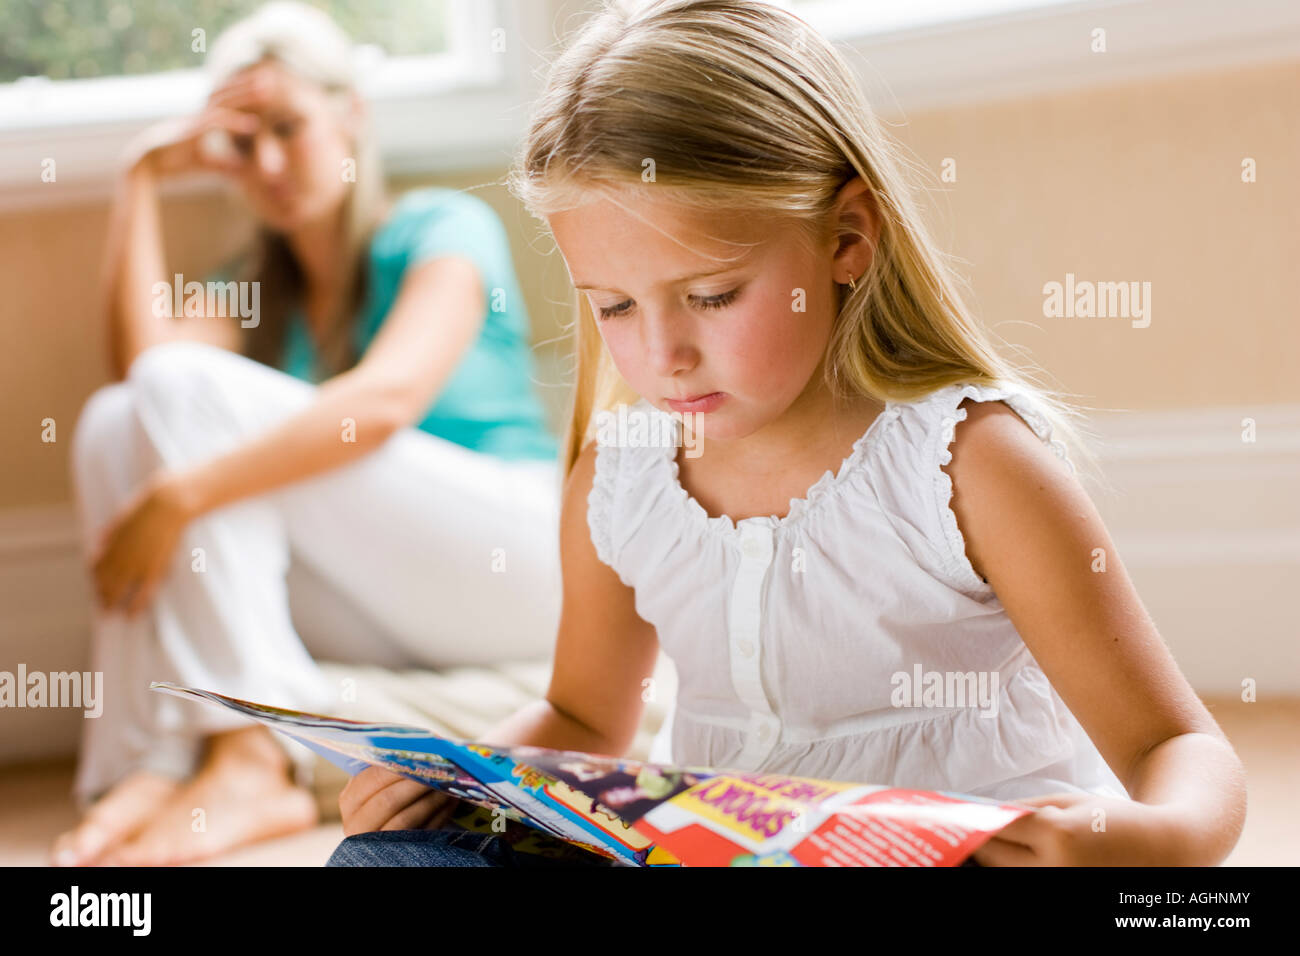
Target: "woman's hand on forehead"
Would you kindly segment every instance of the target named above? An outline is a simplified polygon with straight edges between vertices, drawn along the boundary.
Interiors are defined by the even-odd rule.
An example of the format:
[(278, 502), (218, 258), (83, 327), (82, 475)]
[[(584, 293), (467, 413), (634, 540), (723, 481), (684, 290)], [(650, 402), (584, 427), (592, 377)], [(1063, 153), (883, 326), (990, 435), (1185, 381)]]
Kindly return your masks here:
[(234, 78), (213, 91), (209, 98), (209, 105), (218, 106), (250, 112), (256, 112), (267, 105), (273, 98), (273, 84), (263, 75), (245, 73)]

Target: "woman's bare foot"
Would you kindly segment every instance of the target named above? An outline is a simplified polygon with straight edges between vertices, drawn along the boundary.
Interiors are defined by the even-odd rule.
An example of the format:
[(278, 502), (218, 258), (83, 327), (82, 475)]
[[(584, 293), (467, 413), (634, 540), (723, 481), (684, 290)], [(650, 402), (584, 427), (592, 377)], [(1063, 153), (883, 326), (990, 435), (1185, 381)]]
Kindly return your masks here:
[(51, 864), (57, 866), (77, 866), (94, 865), (105, 852), (129, 837), (158, 809), (168, 800), (180, 786), (180, 780), (142, 769), (128, 775), (94, 803), (79, 824), (56, 839), (51, 850)]
[(193, 779), (180, 786), (133, 835), (104, 854), (102, 861), (110, 865), (149, 866), (177, 864), (205, 859), (243, 845), (308, 828), (319, 820), (315, 797), (291, 780), (289, 757), (271, 737), (270, 730), (258, 726), (213, 736), (202, 767)]

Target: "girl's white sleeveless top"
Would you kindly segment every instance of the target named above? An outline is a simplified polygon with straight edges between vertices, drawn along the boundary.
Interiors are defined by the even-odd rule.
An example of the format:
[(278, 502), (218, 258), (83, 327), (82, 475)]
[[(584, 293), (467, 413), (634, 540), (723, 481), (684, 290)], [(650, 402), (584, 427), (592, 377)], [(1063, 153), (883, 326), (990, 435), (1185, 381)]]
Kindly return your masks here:
[(667, 436), (658, 444), (624, 437), (599, 445), (587, 516), (596, 554), (635, 590), (636, 610), (654, 628), (678, 675), (677, 701), (651, 758), (667, 762), (1013, 799), (1055, 792), (1088, 792), (1126, 798), (1127, 792), (1038, 666), (994, 593), (971, 566), (951, 504), (951, 479), (939, 466), (950, 463), (955, 424), (967, 416), (961, 400), (1003, 401), (1074, 470), (1033, 393), (1020, 387), (961, 384), (942, 388), (915, 402), (889, 402), (834, 474), (827, 470), (803, 498), (792, 499), (786, 517), (712, 518), (678, 481), (679, 422), (642, 400), (630, 410), (655, 422), (641, 437)]

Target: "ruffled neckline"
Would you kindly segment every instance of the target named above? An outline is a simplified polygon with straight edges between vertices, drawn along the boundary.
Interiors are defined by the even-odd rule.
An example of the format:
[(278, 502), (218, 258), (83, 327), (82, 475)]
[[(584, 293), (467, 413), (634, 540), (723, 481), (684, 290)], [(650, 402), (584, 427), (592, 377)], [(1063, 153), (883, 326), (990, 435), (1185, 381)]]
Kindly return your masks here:
[(800, 521), (835, 489), (843, 485), (850, 475), (858, 470), (871, 447), (878, 442), (883, 429), (900, 415), (899, 403), (887, 399), (884, 408), (855, 442), (835, 473), (827, 469), (802, 497), (794, 497), (789, 500), (789, 510), (785, 516), (761, 515), (735, 521), (727, 515), (712, 516), (681, 484), (677, 457), (678, 447), (682, 444), (681, 421), (666, 415), (673, 424), (674, 442), (667, 445), (662, 460), (668, 466), (672, 489), (692, 522), (712, 533), (735, 537), (740, 525), (755, 524), (777, 529), (788, 527)]

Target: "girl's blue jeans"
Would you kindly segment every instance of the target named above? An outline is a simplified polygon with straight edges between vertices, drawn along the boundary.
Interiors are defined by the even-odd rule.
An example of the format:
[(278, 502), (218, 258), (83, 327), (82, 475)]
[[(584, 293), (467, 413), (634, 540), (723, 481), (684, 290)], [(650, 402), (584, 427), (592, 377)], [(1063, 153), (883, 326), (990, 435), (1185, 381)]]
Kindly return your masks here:
[(591, 854), (590, 861), (554, 860), (527, 853), (517, 853), (499, 835), (478, 833), (458, 827), (446, 827), (438, 830), (411, 830), (367, 832), (346, 837), (335, 850), (325, 865), (330, 867), (353, 866), (407, 866), (416, 867), (449, 866), (543, 868), (566, 866), (617, 866), (613, 861)]

